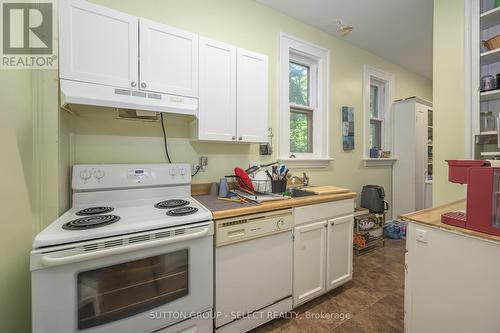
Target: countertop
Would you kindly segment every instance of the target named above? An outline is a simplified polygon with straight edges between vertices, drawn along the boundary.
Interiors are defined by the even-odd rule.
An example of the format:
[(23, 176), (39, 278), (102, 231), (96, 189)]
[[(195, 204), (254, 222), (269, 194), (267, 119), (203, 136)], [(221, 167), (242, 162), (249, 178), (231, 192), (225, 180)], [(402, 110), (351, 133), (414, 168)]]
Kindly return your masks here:
[[(279, 200), (268, 201), (261, 204), (249, 206), (239, 207), (240, 203), (234, 203), (234, 208), (222, 210), (214, 210), (207, 206), (207, 208), (211, 210), (214, 220), (233, 217), (264, 212), (290, 208), (300, 206), (310, 205), (320, 203), (354, 198), (357, 194), (354, 192), (346, 192), (346, 193), (326, 195), (315, 195)], [(196, 191), (193, 191), (194, 198), (205, 193), (199, 191), (200, 187), (198, 187)]]
[(441, 215), (446, 212), (460, 210), (464, 210), (466, 206), (466, 200), (460, 200), (447, 204), (406, 214), (400, 216), (401, 219), (421, 224), (448, 230), (462, 234), (496, 242), (500, 242), (500, 237), (455, 226), (445, 224), (441, 222)]

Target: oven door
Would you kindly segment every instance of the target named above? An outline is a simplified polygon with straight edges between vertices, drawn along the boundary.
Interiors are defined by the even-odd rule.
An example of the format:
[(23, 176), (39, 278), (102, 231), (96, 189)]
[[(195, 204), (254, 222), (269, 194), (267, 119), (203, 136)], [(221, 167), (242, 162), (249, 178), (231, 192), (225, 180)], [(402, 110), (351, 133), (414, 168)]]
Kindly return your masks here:
[[(139, 237), (135, 235), (126, 236), (128, 241), (120, 240), (120, 246), (79, 254), (58, 251), (45, 253), (32, 253), (32, 263), (40, 262), (42, 268), (32, 270), (33, 333), (59, 333), (80, 332), (99, 333), (148, 332), (165, 327), (212, 308), (213, 303), (213, 228), (211, 224), (189, 228), (189, 232), (179, 236), (174, 233), (168, 239), (130, 243), (130, 239)], [(98, 244), (105, 244), (111, 240), (100, 240)], [(141, 237), (148, 234), (142, 232)]]

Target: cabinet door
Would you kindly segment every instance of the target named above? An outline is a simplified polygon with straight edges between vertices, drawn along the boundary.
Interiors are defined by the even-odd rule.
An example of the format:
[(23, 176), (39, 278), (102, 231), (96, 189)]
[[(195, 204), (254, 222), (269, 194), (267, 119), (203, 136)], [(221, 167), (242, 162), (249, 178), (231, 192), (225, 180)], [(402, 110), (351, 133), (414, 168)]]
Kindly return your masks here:
[(236, 141), (236, 48), (230, 45), (200, 37), (200, 72), (199, 76), (200, 84), (198, 138), (202, 140), (229, 141)]
[(198, 97), (198, 36), (194, 34), (147, 20), (141, 18), (140, 23), (140, 89), (157, 92), (192, 97)]
[(326, 232), (327, 220), (297, 227), (294, 230), (294, 268), (293, 291), (294, 307), (313, 298), (325, 292), (325, 270), (326, 248)]
[(427, 174), (428, 153), (427, 148), (428, 120), (427, 107), (417, 103), (415, 105), (415, 139), (415, 176), (414, 174), (415, 201), (414, 206), (417, 211), (425, 208), (425, 182)]
[(237, 131), (238, 141), (259, 143), (267, 141), (268, 115), (268, 60), (267, 56), (255, 53), (242, 49), (238, 49), (237, 54)]
[(352, 244), (353, 232), (353, 215), (346, 216), (334, 219), (328, 221), (327, 259), (327, 290), (330, 290), (339, 286), (352, 279), (352, 258), (353, 248)]
[(59, 47), (60, 51), (60, 77), (64, 79), (121, 87), (137, 87), (138, 75), (138, 18), (84, 1), (74, 0), (60, 1)]

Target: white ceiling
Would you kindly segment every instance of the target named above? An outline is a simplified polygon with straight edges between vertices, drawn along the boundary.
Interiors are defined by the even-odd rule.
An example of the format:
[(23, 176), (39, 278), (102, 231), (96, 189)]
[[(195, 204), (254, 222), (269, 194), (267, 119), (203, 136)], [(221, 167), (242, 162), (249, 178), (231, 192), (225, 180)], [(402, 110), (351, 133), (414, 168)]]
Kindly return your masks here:
[[(295, 0), (255, 0), (272, 8), (347, 41), (390, 61), (398, 64), (416, 73), (432, 79), (432, 38), (433, 0)], [(345, 24), (353, 26), (354, 30), (345, 37), (340, 37), (336, 24), (336, 20), (341, 20)]]

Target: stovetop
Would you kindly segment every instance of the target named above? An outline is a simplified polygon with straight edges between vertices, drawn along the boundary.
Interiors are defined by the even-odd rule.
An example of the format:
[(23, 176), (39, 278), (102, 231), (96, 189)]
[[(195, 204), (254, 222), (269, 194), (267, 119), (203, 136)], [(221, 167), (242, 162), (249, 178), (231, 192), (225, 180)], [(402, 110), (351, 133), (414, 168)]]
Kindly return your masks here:
[(35, 237), (33, 244), (33, 248), (47, 247), (113, 236), (123, 235), (132, 233), (207, 221), (212, 219), (211, 212), (192, 197), (169, 199), (160, 197), (147, 199), (112, 202), (103, 202), (98, 205), (76, 205), (65, 213)]

